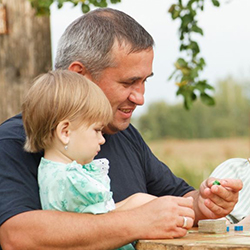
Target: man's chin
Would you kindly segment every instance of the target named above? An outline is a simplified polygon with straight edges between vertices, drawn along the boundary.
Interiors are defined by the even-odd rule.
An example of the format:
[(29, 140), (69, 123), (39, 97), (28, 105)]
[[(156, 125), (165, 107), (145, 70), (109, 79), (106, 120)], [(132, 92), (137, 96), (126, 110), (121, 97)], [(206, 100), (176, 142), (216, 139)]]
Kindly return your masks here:
[(130, 120), (122, 123), (117, 124), (119, 123), (115, 124), (117, 123), (112, 123), (107, 126), (103, 129), (104, 134), (114, 134), (120, 131), (122, 131), (126, 129), (129, 125), (130, 124)]

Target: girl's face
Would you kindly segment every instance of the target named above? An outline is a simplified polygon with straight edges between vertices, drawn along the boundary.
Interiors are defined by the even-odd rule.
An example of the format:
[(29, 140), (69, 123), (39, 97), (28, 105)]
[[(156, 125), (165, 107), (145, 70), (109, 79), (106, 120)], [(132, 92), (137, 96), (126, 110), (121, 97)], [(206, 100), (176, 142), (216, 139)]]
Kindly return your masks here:
[(89, 126), (85, 124), (81, 125), (75, 129), (71, 129), (70, 134), (70, 140), (68, 146), (67, 153), (68, 157), (72, 160), (74, 160), (78, 163), (83, 165), (88, 163), (92, 161), (96, 155), (97, 155), (101, 148), (100, 146), (105, 143), (105, 140), (102, 134), (103, 125), (100, 121)]

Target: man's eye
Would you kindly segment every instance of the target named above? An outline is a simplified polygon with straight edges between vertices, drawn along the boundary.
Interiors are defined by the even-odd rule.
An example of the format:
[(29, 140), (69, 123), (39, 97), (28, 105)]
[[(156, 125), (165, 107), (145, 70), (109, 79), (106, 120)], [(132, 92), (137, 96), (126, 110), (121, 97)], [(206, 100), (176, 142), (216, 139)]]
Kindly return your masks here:
[(123, 82), (121, 83), (125, 86), (129, 86), (134, 84), (134, 82)]
[(139, 79), (134, 79), (132, 80), (133, 79), (130, 80), (121, 82), (121, 84), (130, 86), (131, 85), (135, 84), (138, 80)]

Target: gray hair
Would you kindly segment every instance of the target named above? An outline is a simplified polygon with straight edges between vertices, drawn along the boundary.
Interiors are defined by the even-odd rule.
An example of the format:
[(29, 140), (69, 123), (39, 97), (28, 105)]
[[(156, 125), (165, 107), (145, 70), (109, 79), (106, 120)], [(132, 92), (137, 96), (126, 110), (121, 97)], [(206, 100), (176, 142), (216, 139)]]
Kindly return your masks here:
[(101, 8), (92, 11), (82, 16), (69, 25), (60, 39), (58, 46), (55, 62), (55, 69), (67, 69), (73, 61), (78, 61), (83, 64), (93, 77), (97, 76), (103, 70), (108, 67), (112, 66), (112, 49), (115, 42), (117, 41), (119, 45), (126, 45), (129, 49), (129, 53), (137, 52), (151, 48), (154, 46), (154, 41), (151, 35), (136, 21), (131, 17), (123, 12), (109, 8)]

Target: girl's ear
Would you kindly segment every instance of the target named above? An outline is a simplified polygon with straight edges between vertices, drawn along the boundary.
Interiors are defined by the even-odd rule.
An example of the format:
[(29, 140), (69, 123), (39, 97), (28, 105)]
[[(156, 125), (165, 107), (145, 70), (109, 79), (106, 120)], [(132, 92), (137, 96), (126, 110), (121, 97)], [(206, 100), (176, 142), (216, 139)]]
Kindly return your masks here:
[(67, 145), (69, 143), (70, 139), (70, 132), (71, 134), (70, 128), (71, 122), (68, 120), (64, 120), (60, 122), (57, 126), (56, 130), (56, 134), (59, 140), (65, 145)]

